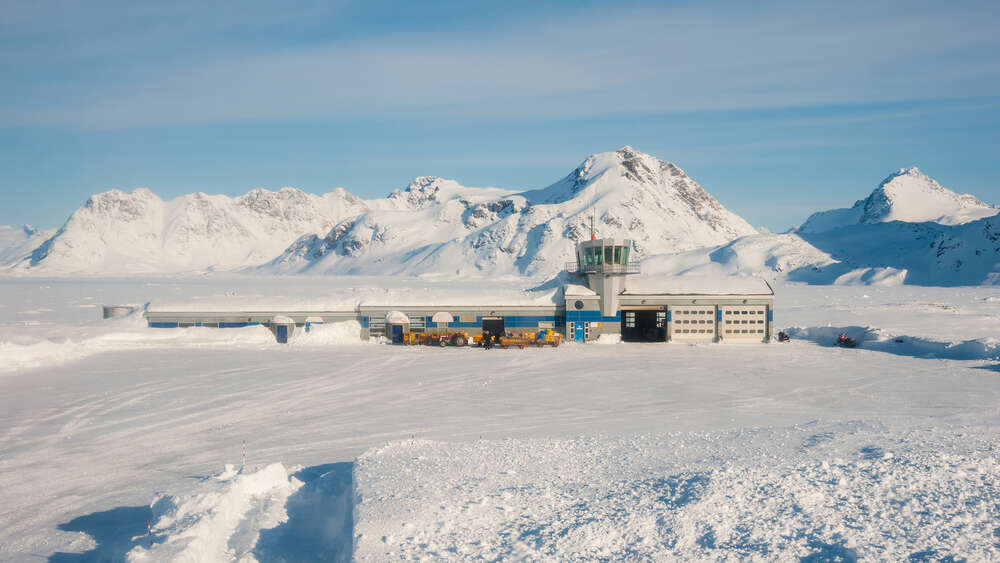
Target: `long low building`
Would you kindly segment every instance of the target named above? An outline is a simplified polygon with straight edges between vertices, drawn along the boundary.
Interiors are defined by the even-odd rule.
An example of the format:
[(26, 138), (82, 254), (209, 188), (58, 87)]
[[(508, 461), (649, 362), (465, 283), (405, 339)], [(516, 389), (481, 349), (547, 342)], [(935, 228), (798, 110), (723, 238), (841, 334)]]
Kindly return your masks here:
[(297, 328), (314, 323), (359, 322), (362, 338), (388, 336), (386, 320), (404, 315), (407, 331), (432, 333), (459, 330), (477, 334), (486, 329), (491, 332), (546, 328), (562, 332), (567, 339), (582, 342), (597, 340), (603, 335), (615, 335), (628, 342), (766, 342), (772, 337), (774, 291), (764, 280), (754, 277), (713, 278), (641, 275), (639, 265), (630, 259), (632, 241), (625, 239), (595, 239), (578, 244), (577, 261), (566, 266), (572, 280), (552, 292), (535, 292), (529, 296), (491, 295), (489, 299), (506, 301), (476, 304), (428, 295), (422, 303), (397, 304), (381, 301), (360, 301), (350, 307), (307, 307), (260, 303), (244, 307), (237, 299), (225, 306), (200, 307), (196, 304), (152, 306), (146, 311), (149, 327), (170, 328), (198, 326), (223, 328), (256, 325), (270, 326), (280, 340), (287, 339), (287, 327), (292, 321)]

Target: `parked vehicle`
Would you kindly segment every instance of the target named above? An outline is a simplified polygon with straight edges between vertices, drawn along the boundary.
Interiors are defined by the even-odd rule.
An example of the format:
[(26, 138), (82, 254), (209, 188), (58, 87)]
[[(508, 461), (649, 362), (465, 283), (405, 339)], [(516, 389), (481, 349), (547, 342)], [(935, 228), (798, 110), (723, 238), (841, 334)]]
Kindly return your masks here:
[(838, 337), (836, 342), (837, 346), (849, 348), (853, 348), (857, 346), (857, 342), (855, 339), (848, 337), (846, 333), (841, 333)]

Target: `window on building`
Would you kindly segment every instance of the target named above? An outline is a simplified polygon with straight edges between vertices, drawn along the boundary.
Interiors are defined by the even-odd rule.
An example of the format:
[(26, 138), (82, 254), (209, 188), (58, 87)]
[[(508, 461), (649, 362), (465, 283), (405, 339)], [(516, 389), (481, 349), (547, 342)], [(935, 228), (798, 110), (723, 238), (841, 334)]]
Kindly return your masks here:
[(614, 248), (610, 246), (604, 248), (604, 256), (606, 264), (613, 264), (614, 262), (613, 254)]

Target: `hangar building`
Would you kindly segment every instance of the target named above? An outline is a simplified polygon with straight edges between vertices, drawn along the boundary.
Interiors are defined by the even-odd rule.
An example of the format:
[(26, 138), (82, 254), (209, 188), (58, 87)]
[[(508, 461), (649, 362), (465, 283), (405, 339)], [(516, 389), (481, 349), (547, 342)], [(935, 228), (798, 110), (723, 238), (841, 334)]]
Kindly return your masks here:
[[(246, 311), (242, 308), (203, 310), (185, 308), (163, 309), (153, 306), (147, 312), (148, 326), (159, 328), (201, 326), (221, 328), (254, 325), (267, 325), (280, 341), (286, 341), (299, 326), (355, 320), (361, 324), (361, 338), (387, 336), (386, 318), (392, 314), (396, 325), (406, 325), (409, 331), (431, 333), (459, 329), (475, 334), (487, 328), (491, 332), (546, 328), (562, 332), (567, 340), (582, 342), (597, 340), (603, 335), (615, 335), (628, 342), (767, 342), (772, 336), (774, 292), (765, 280), (754, 277), (725, 277), (657, 276), (641, 274), (639, 263), (633, 259), (633, 241), (626, 239), (594, 239), (578, 243), (575, 262), (567, 264), (568, 281), (550, 304), (533, 301), (452, 305), (435, 304), (431, 297), (426, 304), (360, 303), (351, 310), (271, 310), (264, 307)], [(400, 314), (405, 315), (408, 322), (401, 323)]]

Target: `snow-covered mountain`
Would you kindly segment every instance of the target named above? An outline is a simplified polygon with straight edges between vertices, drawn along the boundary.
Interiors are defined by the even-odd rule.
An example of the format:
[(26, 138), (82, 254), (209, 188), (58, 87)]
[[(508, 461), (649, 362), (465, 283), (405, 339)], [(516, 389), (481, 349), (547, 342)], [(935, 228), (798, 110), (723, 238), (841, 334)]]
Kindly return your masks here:
[(16, 227), (0, 225), (0, 265), (18, 262), (30, 255), (33, 250), (54, 234), (55, 230), (40, 230), (28, 225)]
[(0, 267), (8, 271), (54, 274), (153, 274), (231, 270), (265, 273), (316, 273), (514, 277), (552, 277), (572, 261), (575, 242), (589, 238), (591, 218), (595, 217), (598, 236), (632, 238), (646, 274), (760, 275), (816, 283), (862, 283), (943, 285), (1000, 284), (1000, 208), (951, 191), (912, 167), (886, 177), (868, 197), (847, 208), (815, 213), (799, 228), (785, 234), (761, 233), (724, 207), (675, 165), (626, 147), (615, 151), (592, 155), (566, 177), (545, 188), (533, 190), (464, 187), (453, 180), (424, 176), (380, 199), (363, 200), (340, 188), (319, 197), (289, 187), (276, 191), (257, 189), (237, 198), (194, 193), (165, 202), (145, 188), (128, 193), (115, 190), (92, 196), (54, 235), (27, 229), (0, 228)]
[(423, 274), (554, 275), (573, 259), (575, 243), (590, 237), (591, 215), (595, 216), (598, 236), (632, 238), (640, 255), (652, 255), (720, 244), (756, 232), (748, 223), (725, 208), (678, 167), (626, 146), (616, 151), (592, 155), (567, 176), (546, 188), (519, 192), (489, 188), (464, 188), (451, 181), (430, 177), (417, 178), (404, 190), (393, 192), (385, 202), (371, 202), (371, 211), (346, 219), (324, 236), (305, 235), (259, 271), (291, 272), (390, 274)]
[(701, 275), (754, 275), (820, 284), (876, 284), (961, 285), (1000, 284), (1000, 210), (969, 195), (956, 194), (913, 168), (901, 170), (885, 179), (870, 195), (850, 208), (815, 213), (800, 227), (784, 234), (764, 233), (743, 237), (714, 248), (653, 257), (644, 262), (644, 272), (671, 275), (694, 273)]
[(172, 273), (244, 267), (271, 259), (303, 233), (324, 233), (346, 216), (355, 215), (367, 209), (366, 203), (341, 188), (319, 197), (291, 188), (283, 188), (277, 191), (257, 189), (237, 198), (193, 193), (165, 202), (147, 189), (137, 189), (130, 193), (114, 190), (91, 196), (56, 233), (25, 257), (10, 266), (10, 270), (62, 274)]
[(800, 232), (824, 232), (843, 226), (899, 221), (915, 223), (931, 222), (943, 225), (959, 225), (1000, 214), (1000, 207), (987, 204), (968, 194), (959, 194), (941, 186), (938, 182), (922, 173), (917, 167), (901, 169), (884, 179), (868, 197), (855, 203), (852, 207), (819, 212), (812, 215), (798, 228)]

